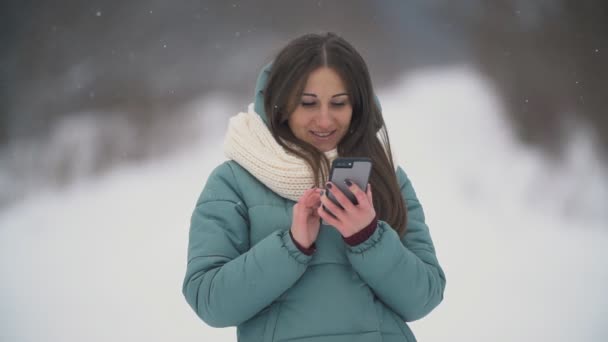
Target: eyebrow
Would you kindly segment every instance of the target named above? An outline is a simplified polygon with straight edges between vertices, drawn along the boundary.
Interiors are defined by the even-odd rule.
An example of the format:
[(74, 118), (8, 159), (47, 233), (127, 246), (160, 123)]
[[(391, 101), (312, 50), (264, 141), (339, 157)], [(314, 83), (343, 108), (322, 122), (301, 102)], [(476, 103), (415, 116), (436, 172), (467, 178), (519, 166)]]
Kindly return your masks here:
[[(316, 94), (310, 93), (302, 93), (302, 96), (311, 96), (316, 98), (317, 96)], [(331, 97), (333, 98), (340, 96), (347, 95), (348, 95), (348, 93), (338, 93), (340, 94), (336, 94)]]

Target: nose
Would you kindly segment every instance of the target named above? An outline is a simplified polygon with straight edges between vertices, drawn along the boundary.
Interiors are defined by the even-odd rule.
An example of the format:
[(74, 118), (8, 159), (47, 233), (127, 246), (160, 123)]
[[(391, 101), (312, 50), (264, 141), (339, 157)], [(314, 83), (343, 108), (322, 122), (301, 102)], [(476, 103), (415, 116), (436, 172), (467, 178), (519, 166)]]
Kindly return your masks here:
[(320, 108), (319, 112), (316, 119), (316, 123), (319, 128), (331, 128), (333, 121), (332, 113), (331, 112), (328, 106), (329, 105), (321, 105)]

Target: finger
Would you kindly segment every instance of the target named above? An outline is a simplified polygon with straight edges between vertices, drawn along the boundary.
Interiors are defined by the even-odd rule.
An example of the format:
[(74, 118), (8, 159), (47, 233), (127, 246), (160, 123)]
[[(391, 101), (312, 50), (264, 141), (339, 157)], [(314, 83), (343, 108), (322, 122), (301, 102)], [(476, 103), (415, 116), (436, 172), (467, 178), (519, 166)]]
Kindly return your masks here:
[(349, 189), (353, 194), (357, 200), (359, 204), (365, 206), (366, 203), (369, 203), (368, 200), (366, 193), (354, 182), (350, 181), (352, 180), (347, 179), (345, 182), (349, 188)]
[(316, 210), (322, 203), (319, 195), (315, 197), (311, 197), (310, 200), (309, 205), (306, 207), (314, 210)]
[(319, 206), (315, 206), (311, 208), (310, 209), (310, 214), (312, 217), (313, 218), (319, 218), (318, 210)]
[(309, 189), (308, 189), (303, 192), (298, 201), (306, 200), (304, 199), (309, 196), (314, 190), (313, 188)]
[(370, 182), (369, 184), (368, 182), (367, 189), (367, 195), (369, 202), (369, 203), (373, 205), (373, 195)]
[(320, 201), (320, 191), (312, 191), (312, 192), (306, 195), (306, 196), (303, 200), (303, 204), (307, 207), (311, 207), (315, 206), (316, 203)]
[(337, 205), (328, 197), (327, 192), (320, 198), (322, 205), (323, 205), (333, 214), (338, 218), (340, 219), (342, 216), (344, 212), (344, 210)]
[(330, 182), (329, 182), (325, 184), (329, 190), (338, 203), (343, 207), (345, 211), (351, 212), (355, 209), (354, 205), (348, 197), (334, 184)]
[(322, 218), (325, 222), (326, 223), (335, 227), (340, 224), (340, 221), (333, 216), (328, 212), (321, 206), (317, 210), (318, 215)]
[(318, 188), (312, 188), (304, 191), (304, 192), (300, 198), (302, 201), (306, 201), (308, 197), (314, 196), (312, 197), (319, 196), (321, 195), (322, 190)]

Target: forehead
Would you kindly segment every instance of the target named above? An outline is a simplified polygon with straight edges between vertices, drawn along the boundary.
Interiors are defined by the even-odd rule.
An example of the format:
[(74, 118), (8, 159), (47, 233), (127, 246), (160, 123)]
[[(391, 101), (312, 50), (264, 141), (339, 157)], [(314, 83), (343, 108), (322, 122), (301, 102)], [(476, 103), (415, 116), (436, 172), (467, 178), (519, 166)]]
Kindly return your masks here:
[(304, 89), (304, 93), (337, 93), (346, 91), (346, 87), (345, 83), (336, 71), (330, 68), (326, 67), (321, 67), (311, 72), (308, 76)]

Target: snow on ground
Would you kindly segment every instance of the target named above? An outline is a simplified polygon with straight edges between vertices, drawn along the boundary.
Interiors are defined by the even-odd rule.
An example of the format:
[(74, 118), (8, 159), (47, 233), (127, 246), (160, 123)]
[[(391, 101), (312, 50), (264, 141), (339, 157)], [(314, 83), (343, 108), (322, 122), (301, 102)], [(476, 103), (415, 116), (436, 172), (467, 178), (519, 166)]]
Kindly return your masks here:
[[(439, 256), (448, 278), (444, 302), (429, 316), (411, 325), (419, 341), (607, 341), (608, 296), (605, 291), (608, 284), (608, 220), (602, 210), (608, 205), (606, 176), (596, 163), (582, 134), (583, 128), (574, 130), (572, 147), (565, 168), (557, 169), (544, 160), (539, 154), (516, 145), (500, 115), (501, 106), (490, 85), (467, 67), (423, 71), (405, 77), (393, 87), (378, 91), (394, 147), (423, 204)], [(125, 341), (129, 340), (236, 341), (235, 328), (212, 329), (200, 321), (182, 298), (181, 285), (185, 269), (188, 226), (192, 208), (209, 172), (222, 161), (222, 134), (228, 122), (211, 118), (201, 120), (202, 140), (170, 158), (143, 165), (118, 168), (100, 179), (84, 181), (63, 191), (45, 191), (0, 213), (0, 341)], [(200, 113), (217, 113), (234, 105), (215, 98), (195, 105)]]

